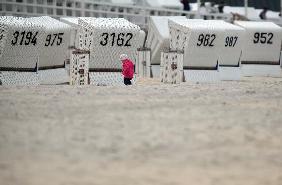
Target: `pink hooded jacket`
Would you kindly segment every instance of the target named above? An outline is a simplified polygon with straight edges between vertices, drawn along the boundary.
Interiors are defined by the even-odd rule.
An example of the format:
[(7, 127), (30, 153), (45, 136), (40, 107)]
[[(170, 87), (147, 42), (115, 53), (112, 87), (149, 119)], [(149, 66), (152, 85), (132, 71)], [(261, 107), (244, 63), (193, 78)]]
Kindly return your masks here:
[(122, 61), (122, 73), (124, 77), (124, 78), (128, 78), (132, 79), (134, 75), (134, 65), (132, 61), (128, 59), (126, 59)]

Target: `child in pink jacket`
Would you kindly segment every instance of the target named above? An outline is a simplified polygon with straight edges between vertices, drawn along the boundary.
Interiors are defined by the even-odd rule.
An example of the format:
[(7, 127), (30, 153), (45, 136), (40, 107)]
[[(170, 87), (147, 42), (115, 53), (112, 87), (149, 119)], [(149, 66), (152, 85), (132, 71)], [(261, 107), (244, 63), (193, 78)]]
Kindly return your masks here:
[(124, 84), (127, 85), (132, 85), (131, 80), (133, 79), (134, 75), (134, 65), (133, 63), (126, 54), (122, 54), (121, 56), (120, 54), (120, 59), (122, 62), (122, 73), (124, 77)]

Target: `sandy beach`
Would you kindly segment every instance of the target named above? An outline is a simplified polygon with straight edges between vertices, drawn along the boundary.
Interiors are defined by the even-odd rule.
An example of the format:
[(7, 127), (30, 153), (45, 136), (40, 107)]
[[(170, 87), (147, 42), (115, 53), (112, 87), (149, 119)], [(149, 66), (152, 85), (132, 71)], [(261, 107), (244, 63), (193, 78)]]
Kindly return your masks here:
[(137, 85), (130, 87), (97, 87), (93, 86), (75, 87), (65, 85), (59, 86), (13, 87), (0, 87), (0, 185), (191, 185), (282, 185), (282, 78), (244, 78), (239, 82), (199, 83), (184, 83), (180, 85), (167, 85), (151, 79), (140, 79)]

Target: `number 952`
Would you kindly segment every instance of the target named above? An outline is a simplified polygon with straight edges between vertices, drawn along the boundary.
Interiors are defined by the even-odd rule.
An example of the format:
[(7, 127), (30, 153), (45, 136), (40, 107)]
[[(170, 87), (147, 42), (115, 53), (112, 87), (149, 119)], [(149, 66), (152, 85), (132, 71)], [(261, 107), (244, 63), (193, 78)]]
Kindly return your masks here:
[(256, 44), (269, 44), (269, 45), (273, 44), (273, 40), (274, 34), (272, 33), (267, 33), (261, 32), (263, 33), (256, 32), (255, 34), (254, 32), (254, 36), (253, 43)]

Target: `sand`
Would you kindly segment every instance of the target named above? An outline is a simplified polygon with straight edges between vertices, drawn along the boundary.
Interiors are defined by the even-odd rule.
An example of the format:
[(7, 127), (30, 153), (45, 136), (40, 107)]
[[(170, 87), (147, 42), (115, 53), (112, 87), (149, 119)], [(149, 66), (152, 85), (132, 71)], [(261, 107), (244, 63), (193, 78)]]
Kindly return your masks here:
[(138, 85), (130, 87), (97, 87), (91, 86), (81, 87), (59, 86), (17, 87), (0, 87), (0, 185), (190, 185), (282, 185), (282, 79), (276, 78), (245, 78), (240, 82), (198, 83), (184, 83), (180, 85), (165, 85), (153, 80), (144, 79), (140, 80)]

